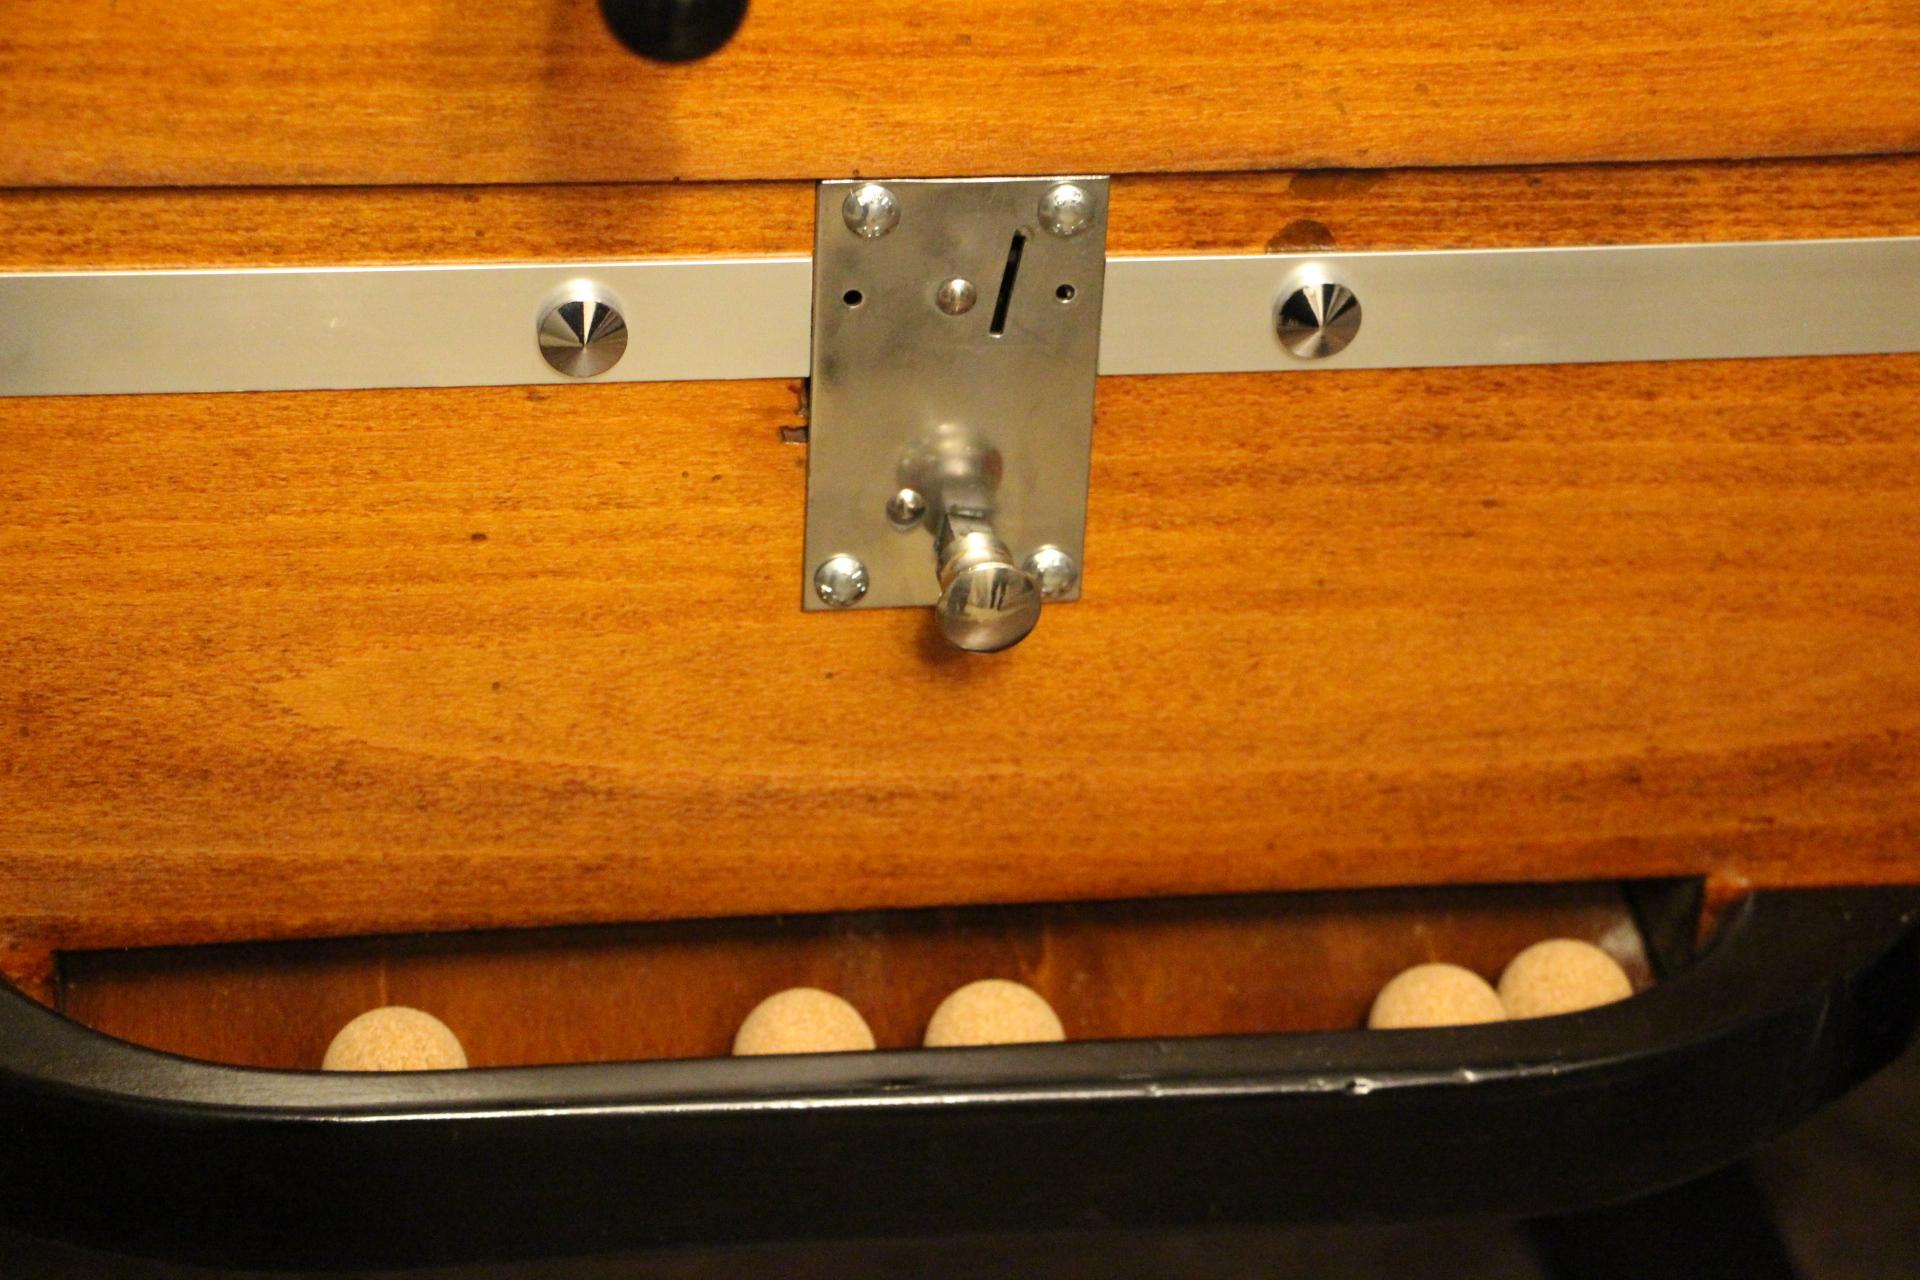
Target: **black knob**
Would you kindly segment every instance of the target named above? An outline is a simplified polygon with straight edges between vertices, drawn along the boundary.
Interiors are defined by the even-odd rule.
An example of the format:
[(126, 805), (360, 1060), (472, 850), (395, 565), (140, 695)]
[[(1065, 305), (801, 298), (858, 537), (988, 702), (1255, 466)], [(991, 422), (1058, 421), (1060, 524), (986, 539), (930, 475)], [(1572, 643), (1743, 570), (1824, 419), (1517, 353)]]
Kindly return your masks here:
[(612, 33), (628, 48), (645, 57), (661, 62), (685, 62), (705, 57), (725, 45), (743, 21), (749, 0), (601, 0), (601, 12)]

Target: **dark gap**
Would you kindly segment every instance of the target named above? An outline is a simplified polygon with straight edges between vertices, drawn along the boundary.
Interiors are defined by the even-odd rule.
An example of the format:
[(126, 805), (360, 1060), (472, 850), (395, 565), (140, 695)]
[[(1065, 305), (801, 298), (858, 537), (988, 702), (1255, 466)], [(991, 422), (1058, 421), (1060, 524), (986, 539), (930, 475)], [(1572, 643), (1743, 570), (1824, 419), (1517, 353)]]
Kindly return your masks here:
[(1012, 237), (989, 331), (994, 338), (1002, 336), (1026, 240), (1024, 232), (1016, 231)]

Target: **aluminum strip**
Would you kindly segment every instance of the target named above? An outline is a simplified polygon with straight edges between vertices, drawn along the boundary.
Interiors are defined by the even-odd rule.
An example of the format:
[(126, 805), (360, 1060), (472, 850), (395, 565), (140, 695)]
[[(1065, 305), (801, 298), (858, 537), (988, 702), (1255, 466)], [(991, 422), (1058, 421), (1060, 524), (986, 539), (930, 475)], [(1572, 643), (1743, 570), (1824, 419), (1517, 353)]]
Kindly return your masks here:
[(535, 330), (548, 304), (581, 279), (592, 280), (626, 315), (630, 340), (621, 360), (594, 382), (804, 377), (809, 359), (811, 259), (794, 257), (609, 263), (0, 274), (0, 392), (11, 396), (506, 385), (570, 382), (541, 358)]
[[(1509, 250), (1110, 258), (1099, 361), (1101, 374), (1189, 373), (1866, 354), (1920, 351), (1920, 237), (1870, 239)], [(631, 336), (622, 360), (594, 382), (804, 377), (808, 373), (812, 261), (801, 257), (605, 263), (0, 274), (0, 396), (566, 383), (540, 356), (533, 333), (545, 306), (573, 282), (589, 278), (622, 308)], [(1317, 361), (1291, 356), (1273, 332), (1274, 305), (1309, 268), (1346, 283), (1362, 301), (1362, 326), (1349, 348)]]
[[(1100, 370), (1103, 375), (1566, 363), (1891, 353), (1920, 350), (1920, 237), (1870, 239), (1610, 247), (1114, 259), (1108, 266)], [(1343, 283), (1359, 298), (1363, 314), (1358, 334), (1346, 350), (1317, 360), (1294, 357), (1278, 342), (1273, 323), (1275, 304), (1309, 271)]]

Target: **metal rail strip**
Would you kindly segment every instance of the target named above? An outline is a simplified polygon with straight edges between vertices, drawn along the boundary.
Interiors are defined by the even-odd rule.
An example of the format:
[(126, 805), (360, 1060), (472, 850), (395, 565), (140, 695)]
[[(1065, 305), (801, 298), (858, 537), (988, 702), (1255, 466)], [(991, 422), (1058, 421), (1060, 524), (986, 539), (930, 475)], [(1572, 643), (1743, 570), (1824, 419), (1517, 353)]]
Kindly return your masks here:
[[(1861, 239), (1573, 248), (1111, 258), (1107, 264), (1099, 371), (1121, 375), (1845, 355), (1920, 351), (1920, 236)], [(0, 396), (518, 385), (571, 381), (542, 358), (535, 330), (554, 301), (588, 286), (619, 308), (629, 330), (625, 354), (595, 382), (806, 377), (809, 369), (812, 261), (805, 257), (583, 263), (18, 273), (0, 274)], [(1275, 331), (1275, 307), (1305, 279), (1337, 279), (1361, 301), (1363, 320), (1346, 349), (1312, 360), (1294, 354)]]

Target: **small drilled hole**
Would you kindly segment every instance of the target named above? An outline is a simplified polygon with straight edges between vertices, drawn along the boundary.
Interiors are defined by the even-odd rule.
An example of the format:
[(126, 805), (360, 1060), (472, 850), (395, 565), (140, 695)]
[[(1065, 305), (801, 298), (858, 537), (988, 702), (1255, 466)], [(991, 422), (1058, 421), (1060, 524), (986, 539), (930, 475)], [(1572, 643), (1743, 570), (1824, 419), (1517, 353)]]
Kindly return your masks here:
[(1069, 283), (1063, 283), (1055, 289), (1055, 298), (1062, 303), (1071, 303), (1077, 295), (1076, 287)]
[(849, 289), (843, 295), (843, 303), (850, 308), (860, 307), (864, 300), (864, 294), (859, 289)]

